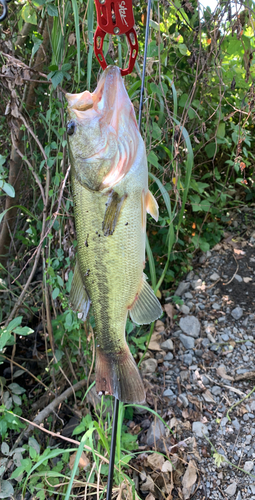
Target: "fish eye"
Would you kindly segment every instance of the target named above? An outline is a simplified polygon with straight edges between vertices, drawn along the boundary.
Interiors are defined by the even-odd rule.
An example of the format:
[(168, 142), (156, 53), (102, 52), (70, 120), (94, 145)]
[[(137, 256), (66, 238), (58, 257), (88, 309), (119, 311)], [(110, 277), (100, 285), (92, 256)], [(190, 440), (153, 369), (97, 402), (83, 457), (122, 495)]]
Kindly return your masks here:
[(72, 120), (67, 123), (67, 133), (69, 136), (74, 134), (74, 133), (76, 129), (76, 124), (74, 120)]

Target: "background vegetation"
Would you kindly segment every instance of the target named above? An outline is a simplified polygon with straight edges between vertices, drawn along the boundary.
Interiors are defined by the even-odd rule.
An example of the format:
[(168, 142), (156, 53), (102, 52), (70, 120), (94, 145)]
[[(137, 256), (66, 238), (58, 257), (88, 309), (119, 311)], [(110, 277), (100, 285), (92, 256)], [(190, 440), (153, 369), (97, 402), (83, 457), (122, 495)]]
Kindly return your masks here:
[[(0, 344), (2, 368), (0, 430), (5, 439), (0, 472), (5, 479), (6, 497), (12, 493), (13, 484), (7, 479), (12, 471), (17, 481), (17, 489), (28, 487), (35, 498), (50, 498), (50, 485), (63, 484), (58, 489), (60, 497), (69, 498), (68, 482), (71, 473), (67, 465), (71, 451), (55, 449), (56, 443), (49, 437), (41, 444), (24, 429), (27, 444), (18, 447), (17, 435), (25, 425), (17, 416), (32, 419), (38, 405), (32, 411), (31, 398), (35, 406), (42, 396), (49, 402), (52, 396), (56, 398), (69, 388), (74, 398), (74, 408), (82, 419), (76, 434), (83, 435), (76, 466), (84, 443), (94, 451), (97, 432), (98, 454), (93, 451), (94, 466), (83, 474), (92, 485), (99, 468), (104, 479), (107, 469), (100, 454), (109, 449), (110, 416), (105, 424), (103, 407), (92, 417), (87, 404), (81, 402), (85, 389), (90, 386), (94, 357), (93, 317), (88, 324), (83, 325), (68, 307), (68, 300), (73, 272), (76, 241), (70, 187), (65, 122), (65, 93), (94, 89), (101, 70), (93, 53), (93, 34), (96, 24), (93, 0), (81, 1), (28, 0), (8, 3), (9, 15), (0, 28), (0, 84), (1, 90), (0, 113), (0, 267), (0, 321), (2, 326)], [(162, 299), (170, 295), (181, 275), (191, 268), (191, 259), (198, 250), (207, 251), (219, 241), (233, 211), (254, 202), (254, 108), (255, 100), (254, 77), (254, 2), (250, 0), (240, 2), (220, 1), (214, 12), (193, 0), (154, 1), (150, 26), (142, 133), (147, 147), (151, 187), (161, 208), (158, 225), (149, 219), (147, 249), (147, 270), (154, 288)], [(127, 89), (136, 111), (138, 111), (144, 44), (147, 1), (133, 1), (140, 51), (134, 72), (125, 78)], [(107, 63), (124, 66), (128, 56), (125, 37), (106, 37), (104, 47)], [(134, 437), (123, 430), (120, 444), (120, 427), (117, 464), (128, 462), (135, 447)], [(44, 418), (46, 427), (53, 432), (62, 428), (61, 422), (49, 412)], [(145, 343), (133, 335), (133, 353)], [(122, 468), (121, 476), (115, 479), (119, 482), (126, 480)], [(11, 456), (13, 461), (11, 471), (7, 468)], [(128, 323), (128, 332), (133, 331), (133, 325)]]

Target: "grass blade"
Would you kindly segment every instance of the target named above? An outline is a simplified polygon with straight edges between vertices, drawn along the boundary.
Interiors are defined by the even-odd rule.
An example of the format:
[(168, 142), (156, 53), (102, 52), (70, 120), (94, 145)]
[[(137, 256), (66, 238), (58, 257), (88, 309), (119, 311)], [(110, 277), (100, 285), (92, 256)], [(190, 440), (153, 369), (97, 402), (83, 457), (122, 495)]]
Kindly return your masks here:
[(94, 14), (94, 4), (93, 0), (89, 0), (88, 5), (87, 17), (88, 27), (88, 32), (89, 50), (87, 60), (87, 90), (90, 90), (91, 80), (92, 69), (92, 65), (93, 49), (94, 49), (93, 42), (93, 34)]
[(74, 16), (75, 28), (76, 39), (77, 49), (77, 58), (78, 78), (78, 84), (80, 81), (80, 62), (81, 58), (80, 47), (80, 38), (79, 19), (79, 11), (78, 7), (77, 0), (72, 0), (72, 4)]
[(154, 260), (153, 256), (149, 242), (147, 235), (146, 236), (146, 252), (148, 257), (149, 263), (150, 272), (151, 278), (152, 286), (155, 292), (156, 284), (156, 272)]

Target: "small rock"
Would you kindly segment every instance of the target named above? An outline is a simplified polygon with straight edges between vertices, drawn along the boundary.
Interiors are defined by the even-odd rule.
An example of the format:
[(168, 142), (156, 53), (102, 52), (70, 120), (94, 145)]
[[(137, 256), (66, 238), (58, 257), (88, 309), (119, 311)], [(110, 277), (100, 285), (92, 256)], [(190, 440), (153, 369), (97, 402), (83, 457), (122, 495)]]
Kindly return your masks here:
[(200, 329), (201, 328), (199, 320), (194, 316), (185, 316), (187, 317), (182, 317), (180, 320), (180, 327), (184, 333), (188, 334), (192, 337), (197, 338), (199, 337)]
[(212, 308), (216, 310), (220, 310), (221, 308), (221, 307), (218, 303), (214, 303), (212, 306)]
[(218, 281), (216, 280), (220, 279), (220, 276), (215, 272), (210, 276), (210, 280), (213, 281)]
[(190, 271), (186, 277), (186, 280), (189, 281), (193, 279), (194, 277), (194, 271)]
[(195, 345), (195, 341), (193, 337), (190, 337), (183, 334), (180, 334), (179, 338), (183, 345), (186, 349), (193, 349)]
[(173, 354), (170, 352), (168, 352), (164, 358), (164, 361), (171, 361), (173, 358)]
[(227, 334), (222, 334), (222, 336), (221, 336), (223, 341), (227, 342), (229, 339), (229, 335)]
[(231, 483), (226, 489), (225, 492), (228, 496), (232, 496), (235, 495), (237, 487), (237, 483), (235, 482)]
[(141, 366), (141, 370), (143, 374), (150, 373), (154, 373), (156, 370), (158, 365), (157, 360), (153, 358), (150, 358), (143, 361), (142, 360)]
[(211, 391), (213, 395), (218, 396), (220, 395), (222, 391), (220, 387), (218, 386), (213, 386)]
[(151, 424), (150, 428), (148, 429), (147, 436), (147, 444), (148, 446), (152, 446), (157, 440), (165, 436), (165, 427), (161, 420), (157, 419), (156, 418), (156, 423), (154, 420)]
[(243, 469), (247, 472), (251, 472), (254, 466), (254, 462), (252, 461), (246, 461), (244, 464)]
[(172, 340), (170, 339), (168, 339), (161, 344), (161, 348), (165, 351), (172, 351), (174, 347), (173, 344)]
[(189, 292), (187, 292), (184, 294), (185, 298), (189, 299), (193, 299), (193, 295)]
[(235, 320), (239, 320), (243, 315), (243, 309), (239, 306), (236, 307), (236, 308), (232, 310), (231, 314), (232, 316)]
[(241, 492), (239, 490), (238, 493), (236, 497), (236, 500), (242, 500)]
[(241, 276), (237, 274), (236, 273), (235, 278), (238, 282), (242, 282), (243, 280)]
[(244, 277), (243, 280), (245, 283), (249, 283), (251, 280), (252, 282), (252, 278), (248, 277)]
[(228, 417), (223, 417), (221, 420), (220, 424), (223, 428), (229, 421)]
[(207, 259), (206, 254), (202, 254), (204, 255), (200, 256), (199, 261), (200, 265), (201, 264), (205, 263), (206, 259)]
[(204, 347), (206, 347), (209, 343), (210, 345), (210, 340), (208, 338), (204, 338), (202, 341), (203, 348)]
[(181, 381), (183, 382), (189, 379), (189, 371), (187, 370), (182, 370), (179, 375), (180, 375)]
[(189, 405), (189, 401), (186, 395), (184, 394), (180, 394), (178, 398), (178, 399), (182, 404), (186, 409)]
[(192, 365), (193, 359), (192, 354), (188, 353), (184, 355), (183, 358), (183, 363), (187, 366), (188, 366)]
[(201, 279), (195, 279), (197, 280), (193, 280), (191, 283), (191, 285), (194, 290), (198, 290), (201, 289), (203, 283)]
[(204, 437), (204, 435), (208, 435), (208, 430), (206, 425), (201, 422), (197, 421), (199, 422), (193, 422), (192, 427), (192, 431), (199, 437)]
[(180, 282), (176, 291), (175, 290), (175, 295), (178, 296), (182, 296), (190, 287), (190, 283), (188, 282)]
[(188, 314), (190, 311), (190, 309), (187, 305), (183, 304), (184, 305), (180, 306), (180, 311), (184, 314)]
[(174, 392), (170, 389), (166, 389), (163, 394), (163, 396), (167, 397), (171, 397), (175, 396)]

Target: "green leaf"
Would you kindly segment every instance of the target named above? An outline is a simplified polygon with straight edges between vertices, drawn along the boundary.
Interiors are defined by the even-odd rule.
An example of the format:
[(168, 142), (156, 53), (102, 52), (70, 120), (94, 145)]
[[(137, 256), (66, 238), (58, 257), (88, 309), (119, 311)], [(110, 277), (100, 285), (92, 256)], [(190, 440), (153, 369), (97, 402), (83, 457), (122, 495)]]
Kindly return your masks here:
[(187, 46), (184, 44), (178, 44), (178, 48), (182, 55), (187, 55), (188, 51), (189, 53)]
[(222, 140), (225, 136), (225, 122), (221, 122), (218, 127), (217, 132), (217, 137), (221, 138)]
[(44, 5), (46, 2), (46, 0), (32, 0), (33, 3), (36, 7)]
[(0, 167), (3, 166), (6, 161), (6, 158), (8, 158), (0, 154)]
[(181, 107), (185, 107), (186, 104), (189, 97), (188, 94), (184, 93), (184, 95), (183, 93), (179, 100), (179, 106)]
[(47, 4), (47, 12), (49, 16), (54, 17), (58, 17), (58, 10), (56, 6), (52, 4)]
[(73, 436), (76, 435), (80, 434), (85, 431), (85, 425), (82, 423), (80, 423), (74, 430), (72, 434)]
[(3, 442), (1, 446), (1, 451), (3, 455), (7, 455), (8, 457), (9, 453), (10, 449), (9, 450), (9, 445), (5, 442)]
[(52, 72), (48, 75), (48, 79), (51, 79), (52, 84), (55, 90), (57, 87), (62, 81), (64, 77), (64, 75), (62, 71), (60, 70), (58, 71)]
[(10, 209), (5, 209), (0, 215), (0, 224), (5, 215), (8, 211)]
[(52, 293), (52, 299), (55, 300), (58, 296), (60, 292), (59, 288), (55, 288)]
[(210, 202), (205, 199), (203, 200), (202, 200), (200, 205), (201, 209), (202, 210), (207, 212), (209, 211), (211, 206)]
[(21, 387), (16, 383), (11, 383), (8, 387), (10, 391), (14, 394), (19, 395), (25, 393), (26, 391), (25, 389)]
[(21, 16), (24, 20), (26, 22), (32, 24), (37, 25), (37, 15), (35, 9), (28, 3), (26, 3), (23, 7), (21, 11)]
[(13, 393), (12, 398), (14, 403), (19, 406), (22, 404), (22, 400), (21, 399), (18, 395), (14, 394)]
[(7, 331), (9, 330), (5, 330), (1, 332), (0, 333), (0, 351), (2, 351), (7, 344), (11, 336), (11, 332)]
[(216, 152), (216, 143), (214, 142), (212, 142), (210, 143), (205, 146), (205, 150), (208, 158), (210, 159), (213, 158)]
[(30, 437), (28, 443), (30, 447), (34, 448), (37, 454), (39, 455), (40, 453), (40, 446), (36, 439), (32, 437)]
[(29, 447), (29, 454), (32, 460), (35, 460), (37, 455), (37, 454), (36, 450), (32, 447)]
[(159, 168), (158, 158), (156, 154), (155, 155), (154, 151), (150, 151), (147, 157), (149, 163), (150, 163), (157, 168)]
[(16, 371), (15, 371), (13, 375), (13, 378), (19, 378), (17, 377), (21, 376), (25, 374), (25, 371), (21, 369)]
[(200, 211), (200, 205), (201, 199), (199, 195), (190, 195), (190, 199), (192, 206), (192, 208), (193, 212)]
[(160, 128), (156, 122), (153, 122), (152, 131), (152, 135), (155, 140), (160, 140), (161, 138), (162, 132)]
[(199, 242), (199, 246), (202, 251), (202, 252), (206, 252), (210, 250), (210, 246), (208, 242), (207, 242), (202, 238), (200, 238)]
[(21, 475), (25, 470), (25, 468), (22, 464), (21, 466), (17, 467), (14, 471), (11, 476), (11, 479), (15, 479)]
[(0, 499), (5, 499), (11, 497), (13, 497), (14, 493), (14, 490), (12, 485), (9, 481), (5, 480), (1, 480), (1, 484)]
[(32, 35), (32, 39), (34, 43), (34, 45), (32, 49), (32, 58), (35, 55), (43, 41), (42, 39), (38, 38), (34, 35)]
[(34, 330), (28, 327), (18, 327), (13, 330), (16, 334), (25, 336), (30, 334), (34, 332)]
[(7, 330), (11, 332), (12, 331), (18, 326), (20, 325), (23, 317), (21, 316), (14, 318), (9, 324), (6, 329)]
[(14, 198), (15, 196), (15, 189), (8, 183), (4, 182), (3, 187), (2, 185), (3, 192), (4, 190), (6, 194), (10, 197)]

